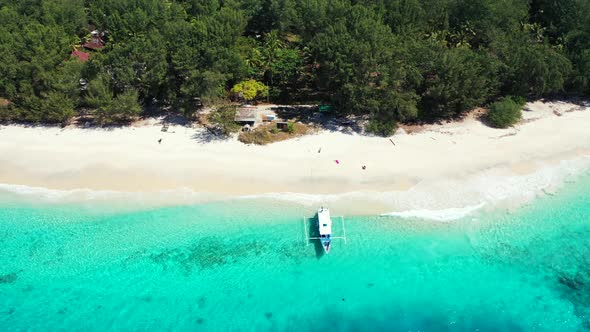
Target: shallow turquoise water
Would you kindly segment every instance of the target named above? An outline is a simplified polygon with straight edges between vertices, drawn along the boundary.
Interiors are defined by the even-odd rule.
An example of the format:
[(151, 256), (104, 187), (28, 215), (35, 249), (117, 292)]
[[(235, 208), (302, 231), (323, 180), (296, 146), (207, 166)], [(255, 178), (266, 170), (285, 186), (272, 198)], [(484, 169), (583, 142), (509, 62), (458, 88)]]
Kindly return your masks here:
[(494, 211), (450, 223), (371, 216), (347, 218), (348, 243), (336, 242), (329, 257), (320, 255), (317, 247), (305, 243), (301, 208), (278, 203), (239, 201), (192, 206), (120, 211), (85, 205), (36, 205), (5, 199), (0, 207), (0, 330), (64, 331), (227, 330), (352, 331), (398, 330), (403, 331), (590, 331), (590, 176), (586, 175), (569, 184), (555, 196), (546, 196), (516, 211)]

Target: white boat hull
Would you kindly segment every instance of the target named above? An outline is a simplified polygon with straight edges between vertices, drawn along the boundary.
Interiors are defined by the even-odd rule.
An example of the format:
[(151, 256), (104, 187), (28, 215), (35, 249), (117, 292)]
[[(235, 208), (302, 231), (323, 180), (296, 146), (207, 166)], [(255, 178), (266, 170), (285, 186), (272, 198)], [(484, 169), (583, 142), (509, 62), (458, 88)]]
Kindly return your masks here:
[(323, 207), (318, 210), (318, 225), (319, 237), (323, 248), (325, 253), (328, 254), (330, 250), (331, 246), (332, 222), (330, 216), (329, 209)]

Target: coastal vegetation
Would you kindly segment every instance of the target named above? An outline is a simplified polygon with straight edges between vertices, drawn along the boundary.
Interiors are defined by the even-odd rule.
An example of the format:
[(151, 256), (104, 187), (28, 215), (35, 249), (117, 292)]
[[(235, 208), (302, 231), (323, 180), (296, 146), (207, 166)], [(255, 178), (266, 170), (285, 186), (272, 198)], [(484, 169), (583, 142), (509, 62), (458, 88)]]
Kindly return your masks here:
[(236, 84), (230, 91), (238, 95), (238, 97), (248, 102), (253, 100), (259, 97), (268, 97), (268, 87), (262, 83), (251, 79), (248, 80)]
[(240, 127), (235, 121), (236, 109), (237, 109), (236, 105), (227, 104), (223, 105), (216, 105), (215, 110), (208, 114), (207, 123), (212, 125), (214, 129), (215, 128), (219, 130), (221, 134), (226, 135), (226, 136), (239, 131)]
[(475, 107), (501, 101), (491, 108), (504, 109), (509, 102), (501, 97), (535, 98), (562, 95), (590, 95), (590, 2), (577, 0), (427, 0), (134, 0), (32, 0), (22, 1), (0, 0), (0, 98), (7, 101), (0, 106), (0, 121), (21, 121), (41, 123), (66, 123), (81, 115), (88, 115), (98, 124), (128, 122), (150, 108), (192, 117), (201, 106), (233, 98), (249, 101), (264, 100), (279, 103), (319, 103), (332, 105), (337, 115), (363, 115), (369, 119), (368, 131), (386, 135), (392, 132), (400, 122), (421, 122), (456, 118)]
[(516, 101), (509, 97), (507, 97), (495, 102), (490, 105), (490, 109), (487, 115), (487, 120), (491, 126), (498, 128), (506, 128), (511, 126), (515, 124), (522, 119), (522, 110), (523, 104), (520, 104)]
[(297, 122), (288, 122), (284, 128), (278, 128), (275, 121), (259, 126), (253, 130), (241, 132), (238, 137), (239, 141), (246, 144), (264, 145), (290, 139), (307, 134), (314, 130), (310, 126)]

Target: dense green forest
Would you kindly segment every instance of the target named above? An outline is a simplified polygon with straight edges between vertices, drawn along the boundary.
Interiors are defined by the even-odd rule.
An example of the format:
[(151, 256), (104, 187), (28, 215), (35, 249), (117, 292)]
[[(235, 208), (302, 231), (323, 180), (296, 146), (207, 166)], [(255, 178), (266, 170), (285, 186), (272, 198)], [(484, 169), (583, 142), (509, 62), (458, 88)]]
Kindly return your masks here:
[[(339, 114), (362, 114), (370, 116), (370, 130), (387, 133), (400, 121), (427, 121), (456, 117), (478, 105), (483, 105), (504, 96), (535, 98), (560, 94), (585, 95), (590, 94), (590, 0), (178, 0), (0, 0), (0, 120), (63, 123), (78, 115), (87, 114), (101, 123), (126, 120), (150, 108), (190, 115), (197, 111), (200, 103), (211, 103), (232, 97), (238, 88), (254, 81), (268, 87), (258, 98), (283, 103), (331, 103)], [(83, 45), (92, 39), (90, 31), (98, 30), (105, 47), (86, 50)], [(82, 52), (84, 56), (75, 56), (73, 51)]]

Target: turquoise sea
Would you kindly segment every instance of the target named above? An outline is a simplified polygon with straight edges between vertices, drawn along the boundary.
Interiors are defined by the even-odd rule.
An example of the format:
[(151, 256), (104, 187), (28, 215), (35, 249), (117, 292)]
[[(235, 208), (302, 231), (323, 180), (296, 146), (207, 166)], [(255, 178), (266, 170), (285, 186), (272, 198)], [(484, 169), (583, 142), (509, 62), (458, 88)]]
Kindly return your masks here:
[(109, 208), (102, 203), (52, 204), (20, 200), (9, 193), (0, 193), (0, 331), (403, 331), (590, 331), (590, 173), (570, 180), (557, 194), (544, 196), (516, 210), (486, 211), (451, 223), (377, 216), (346, 216), (347, 243), (338, 240), (327, 257), (314, 243), (305, 245), (302, 215), (311, 213), (314, 208), (268, 200), (241, 200), (186, 206), (151, 208)]

